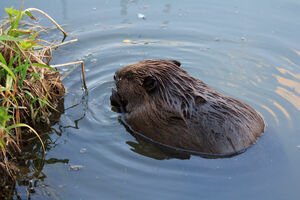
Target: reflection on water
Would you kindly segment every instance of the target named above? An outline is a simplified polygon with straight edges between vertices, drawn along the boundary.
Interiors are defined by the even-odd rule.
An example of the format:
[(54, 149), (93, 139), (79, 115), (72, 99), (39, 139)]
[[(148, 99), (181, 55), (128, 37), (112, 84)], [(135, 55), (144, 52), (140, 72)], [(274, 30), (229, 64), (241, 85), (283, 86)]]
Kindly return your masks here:
[[(158, 142), (147, 137), (140, 133), (133, 130), (126, 122), (123, 118), (123, 116), (119, 117), (119, 121), (134, 138), (135, 136), (136, 142), (127, 141), (126, 144), (130, 145), (132, 151), (144, 156), (155, 159), (159, 160), (168, 159), (175, 159), (173, 158), (182, 159), (189, 159), (192, 155), (210, 159), (224, 158), (228, 158), (233, 157), (245, 152), (248, 149), (243, 149), (237, 152), (232, 153), (220, 154), (216, 154), (201, 152), (182, 149), (171, 146), (161, 143)], [(116, 112), (120, 113), (120, 110), (116, 110)], [(114, 110), (116, 109), (111, 109)]]
[(288, 120), (290, 120), (290, 116), (286, 110), (279, 104), (277, 102), (273, 102), (273, 105), (279, 109), (285, 116)]
[[(47, 178), (47, 174), (44, 171), (44, 165), (54, 165), (60, 163), (65, 165), (69, 165), (69, 158), (64, 158), (46, 157), (39, 139), (33, 135), (23, 139), (23, 144), (22, 155), (19, 156), (17, 161), (15, 161), (16, 175), (17, 177), (16, 182), (12, 181), (7, 185), (5, 190), (0, 191), (0, 196), (5, 195), (8, 199), (12, 198), (23, 199), (30, 199), (32, 194), (39, 193), (43, 193), (51, 196), (52, 197), (57, 197), (61, 196), (54, 190), (41, 183)], [(54, 112), (50, 115), (49, 120), (50, 123), (46, 125), (40, 125), (34, 128), (40, 133), (41, 138), (44, 143), (45, 151), (46, 153), (50, 151), (58, 145), (58, 141), (62, 135), (65, 130), (70, 128), (79, 129), (78, 124), (85, 116), (87, 108), (87, 92), (82, 97), (80, 102), (69, 107), (65, 109), (64, 106), (64, 99), (61, 99), (56, 108), (58, 112)], [(77, 119), (74, 120), (74, 126), (73, 124), (65, 126), (60, 125), (60, 116), (70, 109), (75, 109), (78, 105), (83, 106), (83, 115)], [(43, 188), (39, 191), (36, 191), (36, 187)], [(18, 187), (19, 188), (23, 188), (23, 190), (19, 191)], [(58, 126), (55, 128), (52, 126)], [(26, 191), (24, 194), (24, 189)]]
[(293, 105), (296, 109), (300, 110), (300, 97), (289, 91), (288, 90), (281, 87), (277, 87), (276, 92), (278, 94), (284, 98), (292, 104), (293, 104)]
[(292, 88), (290, 89), (294, 89), (299, 95), (300, 93), (300, 82), (298, 82), (285, 78), (284, 78), (280, 76), (276, 76), (277, 80), (279, 83), (279, 84)]
[(300, 80), (300, 73), (298, 74), (294, 74), (291, 72), (285, 69), (281, 68), (277, 68), (277, 69), (280, 73), (285, 74), (291, 75), (291, 76)]
[(69, 19), (68, 18), (68, 8), (67, 1), (65, 0), (61, 0), (61, 5), (63, 18), (65, 20)]
[(260, 105), (265, 109), (273, 116), (275, 120), (277, 125), (279, 124), (279, 120), (275, 113), (268, 107), (264, 105)]
[[(33, 135), (29, 135), (22, 138), (23, 147), (22, 150), (22, 155), (18, 156), (17, 160), (14, 160), (16, 176), (17, 185), (26, 188), (28, 195), (23, 194), (19, 194), (18, 190), (14, 181), (8, 183), (7, 188), (13, 188), (5, 191), (0, 191), (0, 198), (3, 194), (7, 197), (15, 197), (19, 199), (23, 197), (26, 198), (26, 197), (30, 198), (30, 193), (35, 193), (35, 189), (34, 189), (39, 181), (43, 181), (47, 176), (43, 172), (44, 164), (68, 163), (69, 159), (57, 159), (53, 158), (45, 159), (45, 153), (39, 140)], [(56, 146), (56, 144), (52, 137), (48, 133), (56, 133), (58, 137), (61, 135), (61, 131), (53, 131), (53, 126), (59, 122), (60, 117), (64, 112), (64, 99), (61, 99), (56, 108), (57, 112), (52, 113), (49, 118), (49, 124), (44, 124), (34, 128), (40, 133), (40, 136), (44, 143), (45, 151), (49, 151)]]
[(126, 144), (127, 144), (131, 147), (130, 150), (143, 156), (144, 156), (158, 160), (163, 160), (175, 158), (180, 159), (190, 159), (190, 155), (188, 154), (171, 154), (167, 152), (165, 152), (161, 149), (158, 147), (157, 147), (152, 143), (148, 141), (146, 141), (138, 137), (136, 137), (136, 141), (127, 141)]
[[(276, 93), (278, 94), (288, 101), (298, 110), (300, 110), (300, 74), (295, 74), (288, 70), (281, 68), (277, 68), (277, 69), (281, 74), (290, 76), (287, 78), (277, 75), (275, 76), (279, 84), (281, 85), (276, 88)], [(297, 67), (300, 67), (290, 61), (290, 60), (287, 62), (291, 63)], [(284, 86), (290, 89), (289, 91), (288, 89), (281, 87), (281, 86)]]
[[(59, 116), (54, 117), (57, 121), (44, 137), (48, 148), (45, 160), (41, 159), (41, 147), (37, 141), (29, 149), (22, 170), (23, 175), (14, 187), (21, 199), (28, 199), (27, 189), (34, 189), (35, 193), (30, 193), (30, 199), (214, 199), (297, 199), (300, 195), (299, 188), (300, 172), (299, 148), (300, 140), (298, 123), (300, 119), (300, 76), (299, 47), (300, 41), (299, 2), (292, 0), (254, 1), (195, 1), (138, 1), (56, 0), (49, 2), (35, 0), (27, 0), (24, 7), (37, 7), (47, 12), (61, 24), (68, 24), (64, 27), (69, 34), (69, 39), (78, 38), (79, 41), (56, 51), (56, 63), (63, 63), (81, 59), (85, 60), (88, 95), (81, 90), (81, 82), (78, 68), (62, 68), (67, 93), (64, 100), (64, 112)], [(112, 111), (109, 99), (113, 85), (113, 74), (120, 68), (143, 59), (175, 59), (181, 61), (183, 70), (223, 93), (246, 102), (262, 114), (267, 124), (266, 133), (250, 148), (244, 153), (231, 158), (207, 159), (189, 154), (188, 159), (181, 159), (144, 140), (132, 136), (118, 121), (120, 115)], [(5, 0), (0, 0), (0, 8), (17, 3)], [(72, 165), (84, 167), (77, 171), (69, 171)], [(139, 13), (146, 15), (146, 20), (138, 18)], [(80, 153), (82, 149), (86, 149), (86, 153)], [(128, 39), (132, 43), (123, 43)]]
[(126, 16), (127, 14), (127, 8), (128, 0), (121, 0), (120, 3), (121, 8), (120, 13), (121, 15)]

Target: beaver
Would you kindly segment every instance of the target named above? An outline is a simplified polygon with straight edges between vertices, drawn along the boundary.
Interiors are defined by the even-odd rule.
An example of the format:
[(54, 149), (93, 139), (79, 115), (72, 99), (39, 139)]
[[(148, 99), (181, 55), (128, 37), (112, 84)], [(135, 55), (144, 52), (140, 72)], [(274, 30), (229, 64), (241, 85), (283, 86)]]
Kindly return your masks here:
[(112, 106), (118, 107), (120, 112), (124, 113), (124, 119), (131, 129), (150, 139), (155, 142), (169, 146), (189, 151), (216, 154), (227, 154), (236, 153), (247, 149), (250, 145), (254, 144), (259, 136), (263, 134), (265, 126), (264, 121), (260, 114), (244, 102), (222, 94), (212, 88), (200, 80), (194, 78), (181, 68), (181, 62), (174, 60), (147, 60), (132, 64), (118, 70), (114, 76), (116, 90), (112, 88), (112, 94), (110, 98)]

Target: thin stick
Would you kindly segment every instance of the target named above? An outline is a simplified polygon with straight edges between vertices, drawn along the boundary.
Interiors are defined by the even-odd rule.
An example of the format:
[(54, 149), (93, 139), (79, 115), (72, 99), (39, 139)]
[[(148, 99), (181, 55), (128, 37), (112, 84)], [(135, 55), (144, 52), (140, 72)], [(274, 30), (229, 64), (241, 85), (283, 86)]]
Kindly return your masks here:
[(75, 61), (77, 62), (72, 62), (68, 63), (55, 65), (51, 65), (51, 67), (56, 68), (68, 66), (72, 65), (81, 64), (81, 67), (83, 79), (84, 89), (87, 90), (85, 75), (84, 61), (83, 63), (83, 61)]
[(79, 39), (75, 39), (73, 40), (72, 40), (65, 42), (55, 45), (52, 47), (50, 48), (55, 49), (61, 46), (75, 42), (79, 41), (77, 40)]
[(21, 12), (23, 10), (24, 2), (24, 0), (23, 1), (21, 7)]
[(84, 88), (87, 92), (86, 80), (85, 79), (85, 74), (84, 63), (82, 60), (81, 67), (83, 79)]
[(78, 61), (74, 62), (66, 63), (63, 64), (51, 65), (51, 67), (56, 68), (68, 66), (73, 65), (80, 64), (84, 61)]
[(36, 8), (28, 8), (24, 11), (30, 11), (28, 12), (33, 11), (35, 11), (40, 13), (46, 17), (57, 26), (57, 28), (61, 30), (63, 33), (64, 35), (63, 42), (65, 38), (66, 38), (67, 34), (56, 21), (52, 18), (46, 13), (43, 11)]
[(42, 26), (30, 23), (26, 22), (28, 23), (24, 23), (24, 25), (31, 26), (33, 30), (34, 29), (39, 28), (42, 30), (39, 30), (47, 33), (48, 33), (47, 30), (42, 27)]

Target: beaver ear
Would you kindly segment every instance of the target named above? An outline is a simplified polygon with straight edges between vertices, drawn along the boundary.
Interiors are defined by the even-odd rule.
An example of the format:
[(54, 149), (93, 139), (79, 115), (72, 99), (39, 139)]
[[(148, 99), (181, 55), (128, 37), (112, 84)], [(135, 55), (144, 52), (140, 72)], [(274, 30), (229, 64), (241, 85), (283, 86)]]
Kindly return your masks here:
[(207, 102), (205, 98), (200, 95), (198, 95), (194, 97), (195, 104), (198, 106), (200, 106), (206, 103)]
[(143, 86), (146, 90), (148, 92), (152, 92), (156, 89), (157, 85), (157, 81), (154, 77), (150, 76), (146, 76), (148, 77), (145, 77), (143, 82)]
[(172, 62), (179, 67), (181, 66), (181, 63), (179, 61), (175, 60), (171, 60), (171, 62)]

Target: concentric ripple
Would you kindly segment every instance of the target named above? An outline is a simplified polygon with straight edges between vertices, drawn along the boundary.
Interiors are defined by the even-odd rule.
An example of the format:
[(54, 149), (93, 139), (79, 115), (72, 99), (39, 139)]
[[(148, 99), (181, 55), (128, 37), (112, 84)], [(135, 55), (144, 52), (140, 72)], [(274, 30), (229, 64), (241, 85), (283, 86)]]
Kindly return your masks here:
[[(53, 148), (48, 150), (46, 158), (68, 159), (68, 163), (46, 163), (43, 172), (47, 178), (40, 178), (36, 188), (39, 193), (31, 198), (54, 199), (54, 198), (69, 199), (230, 199), (295, 199), (299, 197), (299, 155), (300, 139), (298, 122), (300, 121), (300, 57), (299, 24), (299, 4), (292, 0), (278, 0), (270, 2), (252, 1), (243, 2), (231, 1), (125, 1), (93, 1), (65, 0), (66, 9), (48, 8), (54, 13), (62, 13), (60, 19), (67, 24), (66, 28), (71, 38), (78, 38), (79, 41), (56, 51), (56, 63), (84, 59), (88, 92), (83, 91), (79, 67), (63, 68), (62, 71), (67, 92), (64, 101), (65, 110), (55, 128), (61, 131), (62, 137), (50, 135), (54, 142)], [(222, 93), (242, 100), (257, 110), (263, 117), (267, 125), (264, 135), (244, 153), (231, 158), (221, 159), (207, 159), (196, 156), (183, 159), (175, 158), (162, 151), (152, 144), (133, 137), (119, 121), (120, 115), (112, 110), (110, 103), (111, 90), (114, 86), (113, 75), (119, 68), (146, 59), (174, 59), (182, 62), (182, 68), (192, 76), (201, 80)], [(56, 188), (59, 193), (52, 196), (40, 191), (54, 191)], [(73, 165), (83, 166), (78, 171), (70, 170)], [(43, 3), (38, 4), (43, 7)]]
[[(87, 162), (86, 171), (82, 170), (81, 179), (84, 183), (91, 182), (83, 188), (92, 192), (101, 189), (107, 198), (116, 197), (110, 188), (119, 188), (119, 193), (127, 197), (131, 197), (153, 191), (155, 195), (159, 193), (166, 198), (172, 198), (178, 193), (177, 186), (183, 192), (189, 191), (188, 197), (192, 197), (197, 194), (195, 186), (200, 188), (204, 191), (209, 190), (209, 185), (218, 183), (218, 190), (230, 191), (230, 187), (226, 186), (229, 182), (239, 185), (246, 177), (249, 182), (260, 180), (252, 190), (252, 192), (264, 186), (266, 182), (259, 179), (258, 172), (271, 176), (283, 165), (272, 165), (273, 160), (285, 162), (284, 146), (279, 144), (285, 135), (277, 129), (294, 130), (295, 123), (298, 93), (298, 75), (289, 70), (289, 62), (272, 51), (277, 60), (270, 56), (269, 49), (263, 49), (264, 44), (258, 41), (252, 42), (229, 40), (215, 41), (213, 38), (193, 30), (194, 37), (186, 38), (182, 30), (171, 30), (162, 35), (160, 30), (155, 31), (151, 28), (142, 30), (146, 33), (152, 32), (140, 39), (138, 35), (131, 35), (129, 43), (124, 43), (122, 39), (127, 39), (126, 34), (129, 28), (134, 33), (134, 27), (117, 29), (92, 32), (82, 37), (81, 42), (88, 45), (88, 49), (85, 50), (86, 74), (88, 82), (88, 104), (85, 117), (79, 125), (81, 134), (71, 141), (77, 145), (81, 139), (88, 142), (89, 153), (85, 158)], [(141, 60), (154, 58), (167, 59), (176, 59), (182, 62), (182, 68), (193, 76), (202, 80), (219, 91), (242, 100), (246, 102), (260, 112), (268, 124), (265, 135), (260, 138), (257, 144), (252, 147), (245, 153), (230, 159), (208, 160), (193, 156), (187, 161), (173, 159), (153, 145), (144, 141), (137, 140), (129, 134), (118, 120), (119, 114), (111, 110), (110, 101), (111, 90), (114, 86), (113, 77), (116, 70), (127, 65)], [(80, 82), (71, 75), (72, 79), (67, 85), (70, 94), (76, 92)], [(267, 187), (277, 187), (275, 182)], [(243, 191), (244, 195), (252, 193), (249, 191)], [(110, 184), (102, 184), (98, 178), (103, 181)], [(273, 171), (265, 166), (273, 166)], [(195, 43), (200, 37), (202, 42)], [(101, 45), (92, 42), (98, 40)], [(272, 159), (274, 153), (279, 156)], [(166, 36), (174, 32), (170, 38)], [(179, 42), (173, 38), (181, 38)], [(167, 160), (162, 163), (158, 160)]]

